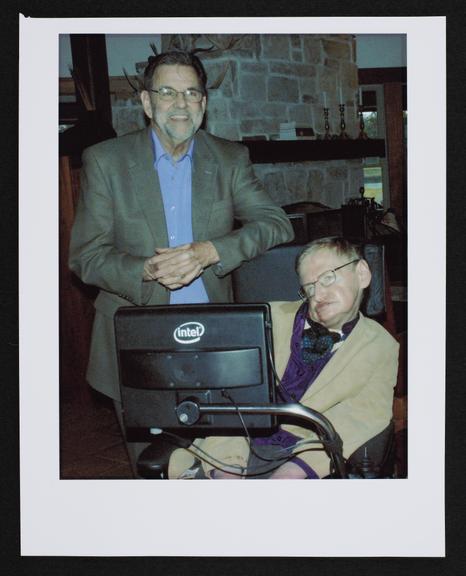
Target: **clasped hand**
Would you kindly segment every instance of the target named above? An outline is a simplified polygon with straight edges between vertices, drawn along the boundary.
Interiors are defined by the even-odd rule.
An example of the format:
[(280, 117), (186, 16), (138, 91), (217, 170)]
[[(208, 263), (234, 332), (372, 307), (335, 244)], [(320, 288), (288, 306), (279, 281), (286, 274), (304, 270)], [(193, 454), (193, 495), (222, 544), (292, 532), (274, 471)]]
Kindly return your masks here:
[(203, 272), (206, 267), (219, 261), (219, 257), (216, 249), (210, 241), (204, 242), (196, 242), (182, 245), (172, 248), (160, 248), (156, 249), (154, 256), (147, 259), (144, 264), (143, 281), (157, 281), (168, 289), (173, 290), (188, 285)]

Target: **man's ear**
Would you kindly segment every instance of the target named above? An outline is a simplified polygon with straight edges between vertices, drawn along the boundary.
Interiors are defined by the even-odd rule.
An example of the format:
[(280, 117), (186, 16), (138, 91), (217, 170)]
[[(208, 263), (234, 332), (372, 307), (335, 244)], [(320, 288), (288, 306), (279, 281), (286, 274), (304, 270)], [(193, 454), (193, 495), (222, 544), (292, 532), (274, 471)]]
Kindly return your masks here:
[(360, 284), (360, 289), (364, 289), (369, 286), (372, 277), (370, 269), (368, 264), (366, 260), (362, 259), (357, 263), (356, 270)]
[(152, 109), (150, 95), (148, 91), (147, 90), (143, 90), (140, 95), (140, 97), (144, 111), (148, 118), (152, 119)]

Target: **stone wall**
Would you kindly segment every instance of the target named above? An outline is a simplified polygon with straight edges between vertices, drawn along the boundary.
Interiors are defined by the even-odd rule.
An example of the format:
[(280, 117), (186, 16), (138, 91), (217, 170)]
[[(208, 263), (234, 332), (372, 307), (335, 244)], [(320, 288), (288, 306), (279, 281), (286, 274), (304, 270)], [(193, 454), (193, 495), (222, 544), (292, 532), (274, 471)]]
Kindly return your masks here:
[(283, 206), (297, 202), (306, 201), (318, 202), (332, 208), (339, 208), (351, 197), (358, 196), (359, 189), (363, 184), (361, 160), (333, 160), (335, 161), (270, 164), (258, 164), (254, 166), (255, 173), (271, 196), (279, 205)]
[[(329, 111), (330, 132), (338, 134), (340, 127), (339, 104), (340, 86), (346, 110), (346, 131), (352, 137), (356, 137), (358, 130), (355, 105), (358, 87), (357, 67), (355, 61), (355, 41), (351, 35), (289, 35), (252, 34), (248, 35), (162, 35), (162, 49), (181, 48), (212, 49), (198, 53), (207, 71), (209, 91), (206, 121), (206, 129), (215, 135), (236, 141), (252, 137), (273, 138), (277, 136), (281, 122), (295, 121), (297, 126), (313, 128), (318, 138), (324, 133), (323, 104), (323, 92), (326, 92)], [(306, 162), (295, 164), (255, 165), (256, 173), (272, 196), (281, 205), (304, 200), (317, 201), (337, 209), (351, 196), (357, 196), (362, 182), (362, 165), (360, 160), (342, 161)], [(112, 94), (112, 103), (114, 126), (119, 135), (144, 126), (144, 119), (137, 95)]]
[[(318, 133), (324, 133), (323, 108), (323, 91), (327, 93), (331, 132), (338, 132), (340, 120), (338, 106), (340, 82), (346, 110), (347, 131), (352, 135), (357, 135), (355, 100), (358, 88), (357, 70), (353, 37), (348, 35), (321, 36), (315, 35), (258, 35), (230, 36), (230, 43), (237, 41), (231, 49), (216, 49), (201, 54), (211, 86), (227, 65), (228, 71), (220, 86), (209, 90), (208, 128), (212, 133), (234, 140), (255, 136), (265, 136), (269, 138), (278, 133), (280, 123), (294, 121), (298, 126), (311, 127)], [(224, 36), (197, 37), (195, 47), (206, 47), (210, 44), (229, 46)], [(171, 39), (171, 44), (177, 46), (177, 37)]]

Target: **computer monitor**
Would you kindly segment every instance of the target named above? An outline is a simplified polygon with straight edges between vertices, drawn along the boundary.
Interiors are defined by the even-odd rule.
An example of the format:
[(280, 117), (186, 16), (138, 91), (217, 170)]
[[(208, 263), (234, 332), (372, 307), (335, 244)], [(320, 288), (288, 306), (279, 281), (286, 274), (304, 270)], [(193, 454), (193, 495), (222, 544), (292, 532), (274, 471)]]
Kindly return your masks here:
[(251, 436), (269, 433), (276, 428), (276, 415), (239, 414), (235, 412), (227, 414), (204, 414), (193, 424), (180, 423), (178, 406), (189, 401), (204, 405), (224, 404), (229, 405), (275, 403), (275, 387), (271, 361), (273, 356), (270, 307), (266, 304), (193, 304), (146, 307), (125, 307), (118, 310), (115, 316), (115, 332), (124, 420), (129, 440), (153, 440), (153, 432), (161, 430), (191, 437), (215, 435), (245, 435), (245, 427)]

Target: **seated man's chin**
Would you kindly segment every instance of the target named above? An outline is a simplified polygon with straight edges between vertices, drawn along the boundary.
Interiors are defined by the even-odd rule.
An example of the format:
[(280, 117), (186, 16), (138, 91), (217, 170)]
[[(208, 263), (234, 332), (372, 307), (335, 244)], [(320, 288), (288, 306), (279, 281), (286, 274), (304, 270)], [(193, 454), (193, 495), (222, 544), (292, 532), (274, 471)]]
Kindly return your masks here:
[(321, 321), (326, 318), (331, 317), (335, 314), (333, 309), (332, 304), (324, 304), (319, 306), (315, 313), (317, 317), (321, 319), (320, 321)]

